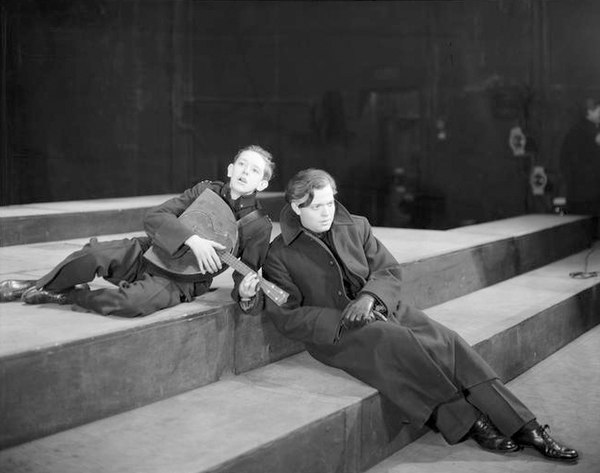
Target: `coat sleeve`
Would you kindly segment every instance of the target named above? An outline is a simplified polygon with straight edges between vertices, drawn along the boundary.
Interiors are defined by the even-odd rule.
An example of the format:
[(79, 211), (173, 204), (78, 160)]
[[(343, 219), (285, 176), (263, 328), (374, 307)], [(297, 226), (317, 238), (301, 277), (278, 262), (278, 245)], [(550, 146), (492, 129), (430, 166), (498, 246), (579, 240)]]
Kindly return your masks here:
[(285, 305), (279, 306), (265, 296), (265, 310), (279, 331), (289, 338), (307, 343), (318, 345), (334, 344), (339, 336), (341, 328), (341, 310), (324, 307), (302, 305), (303, 297), (298, 287), (294, 284), (293, 275), (293, 268), (289, 268), (277, 250), (270, 250), (263, 268), (263, 273), (266, 279), (274, 283), (289, 293), (289, 297)]
[[(268, 217), (265, 215), (247, 227), (240, 229), (240, 246), (239, 257), (245, 264), (255, 271), (258, 271), (263, 265), (265, 261), (271, 236), (272, 224)], [(234, 287), (230, 295), (234, 301), (239, 302), (240, 298), (238, 289), (240, 283), (244, 276), (235, 270), (232, 275), (234, 283)], [(244, 312), (256, 313), (255, 307), (257, 304), (250, 306), (240, 306)]]
[(360, 292), (372, 294), (378, 301), (384, 305), (389, 313), (396, 311), (400, 303), (401, 285), (402, 274), (401, 267), (395, 258), (383, 244), (373, 235), (372, 228), (366, 219), (362, 219), (364, 227), (364, 239), (363, 248), (369, 267), (370, 273), (366, 283)]
[(185, 241), (195, 233), (192, 230), (181, 223), (178, 218), (195, 200), (201, 193), (205, 189), (209, 186), (210, 181), (203, 181), (192, 188), (188, 189), (178, 196), (168, 200), (162, 204), (151, 209), (147, 213), (144, 218), (144, 229), (153, 242), (168, 252), (170, 255), (175, 256), (182, 247)]

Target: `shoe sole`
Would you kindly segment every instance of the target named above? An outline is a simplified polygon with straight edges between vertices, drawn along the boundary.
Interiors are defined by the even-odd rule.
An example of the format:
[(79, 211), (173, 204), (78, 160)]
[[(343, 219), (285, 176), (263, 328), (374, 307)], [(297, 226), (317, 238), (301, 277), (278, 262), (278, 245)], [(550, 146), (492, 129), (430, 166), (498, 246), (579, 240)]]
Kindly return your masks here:
[(540, 455), (545, 459), (558, 462), (565, 463), (574, 464), (578, 462), (580, 458), (579, 456), (572, 458), (558, 458), (552, 457), (545, 455), (536, 448), (532, 446), (526, 445), (521, 445), (520, 448), (523, 449), (530, 449), (534, 451), (539, 455)]
[(522, 450), (521, 446), (514, 449), (506, 450), (492, 449), (488, 449), (481, 447), (484, 450), (489, 452), (496, 453), (504, 455), (509, 454), (516, 453)]

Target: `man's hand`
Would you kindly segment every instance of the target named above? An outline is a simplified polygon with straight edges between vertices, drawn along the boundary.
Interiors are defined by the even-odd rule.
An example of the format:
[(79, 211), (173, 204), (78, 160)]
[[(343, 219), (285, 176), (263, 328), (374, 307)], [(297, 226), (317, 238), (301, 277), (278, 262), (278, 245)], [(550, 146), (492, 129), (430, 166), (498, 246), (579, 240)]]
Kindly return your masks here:
[(349, 303), (344, 310), (342, 316), (342, 323), (348, 328), (359, 327), (367, 324), (375, 320), (372, 310), (374, 302), (373, 296), (367, 294), (363, 294), (357, 299)]
[(186, 240), (185, 243), (192, 251), (196, 257), (199, 265), (200, 271), (203, 275), (207, 272), (212, 273), (216, 272), (222, 268), (222, 264), (220, 258), (215, 250), (225, 250), (226, 247), (216, 242), (202, 238), (197, 235), (193, 235)]
[(250, 299), (256, 295), (257, 291), (257, 286), (259, 282), (259, 278), (257, 273), (251, 272), (244, 277), (240, 283), (238, 290), (241, 298), (244, 299)]

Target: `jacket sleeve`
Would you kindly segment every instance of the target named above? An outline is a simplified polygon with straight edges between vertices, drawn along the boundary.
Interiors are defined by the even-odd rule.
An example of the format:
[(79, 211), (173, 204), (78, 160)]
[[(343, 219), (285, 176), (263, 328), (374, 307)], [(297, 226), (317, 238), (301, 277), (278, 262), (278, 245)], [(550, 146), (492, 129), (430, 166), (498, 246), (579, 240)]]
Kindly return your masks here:
[[(241, 260), (254, 271), (258, 271), (263, 265), (265, 261), (271, 236), (272, 224), (268, 217), (265, 215), (247, 227), (240, 229), (239, 241), (240, 249), (238, 254)], [(240, 299), (238, 287), (244, 276), (235, 270), (232, 275), (234, 283), (234, 287), (231, 293), (232, 299), (239, 303)], [(254, 304), (248, 306), (240, 304), (240, 308), (245, 312), (253, 313), (257, 313), (258, 304)]]
[(288, 268), (282, 258), (280, 258), (277, 251), (269, 251), (263, 270), (264, 277), (289, 293), (289, 297), (285, 305), (279, 306), (265, 296), (265, 310), (279, 331), (289, 338), (307, 343), (318, 345), (334, 344), (339, 336), (341, 328), (341, 310), (324, 307), (302, 305), (303, 297), (298, 287), (293, 283), (293, 268)]
[(378, 301), (384, 305), (389, 313), (396, 311), (400, 303), (402, 273), (400, 265), (395, 258), (389, 251), (373, 234), (371, 226), (366, 219), (362, 218), (364, 231), (364, 240), (363, 247), (368, 264), (370, 273), (366, 283), (361, 292), (373, 295)]
[(195, 200), (209, 185), (211, 181), (203, 181), (192, 188), (188, 189), (178, 196), (168, 200), (162, 204), (151, 209), (146, 214), (144, 220), (144, 229), (153, 242), (165, 250), (173, 257), (180, 250), (187, 239), (195, 233), (192, 230), (180, 222), (178, 218)]

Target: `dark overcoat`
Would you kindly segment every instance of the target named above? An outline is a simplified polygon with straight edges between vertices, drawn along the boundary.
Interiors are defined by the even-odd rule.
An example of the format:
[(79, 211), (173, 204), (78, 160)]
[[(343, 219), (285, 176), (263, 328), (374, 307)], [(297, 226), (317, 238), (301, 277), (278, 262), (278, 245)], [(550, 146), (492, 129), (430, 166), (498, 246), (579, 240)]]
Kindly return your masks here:
[[(291, 339), (303, 341), (311, 355), (325, 364), (339, 368), (377, 389), (399, 407), (406, 420), (422, 426), (439, 404), (458, 398), (470, 387), (498, 377), (487, 363), (455, 332), (429, 318), (425, 313), (401, 302), (401, 269), (398, 262), (373, 234), (369, 222), (363, 217), (352, 215), (337, 202), (336, 211), (330, 237), (339, 259), (323, 241), (303, 229), (298, 218), (289, 205), (285, 206), (280, 217), (281, 233), (271, 244), (263, 270), (264, 277), (290, 293), (288, 300), (281, 308), (267, 298), (265, 308), (278, 330)], [(344, 290), (344, 272), (360, 282), (361, 289), (354, 296), (369, 292), (384, 307), (389, 321), (376, 321), (356, 329), (341, 329), (342, 311), (351, 300)]]
[[(245, 264), (255, 270), (260, 268), (265, 259), (272, 230), (272, 222), (266, 213), (262, 211), (262, 207), (255, 193), (243, 196), (233, 201), (230, 195), (230, 185), (219, 181), (210, 181), (206, 180), (199, 183), (180, 194), (149, 210), (144, 217), (144, 228), (150, 240), (150, 244), (161, 247), (173, 259), (180, 258), (184, 253), (192, 251), (183, 243), (194, 234), (194, 230), (180, 221), (179, 217), (207, 188), (218, 194), (230, 207), (241, 224), (238, 227), (238, 242), (235, 256), (240, 258)], [(217, 273), (203, 275), (199, 274), (184, 276), (174, 274), (168, 275), (171, 279), (189, 281), (206, 281), (210, 283)], [(233, 278), (237, 287), (243, 276), (235, 271)], [(256, 210), (257, 217), (249, 220), (245, 219)], [(161, 272), (161, 268), (155, 268), (157, 272)], [(226, 269), (224, 264), (222, 271)]]

